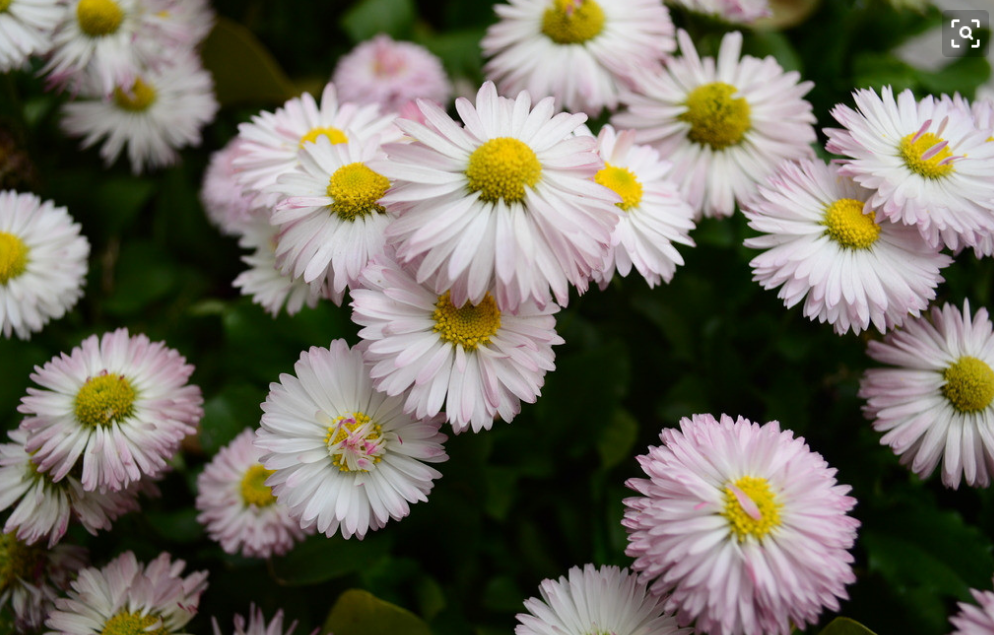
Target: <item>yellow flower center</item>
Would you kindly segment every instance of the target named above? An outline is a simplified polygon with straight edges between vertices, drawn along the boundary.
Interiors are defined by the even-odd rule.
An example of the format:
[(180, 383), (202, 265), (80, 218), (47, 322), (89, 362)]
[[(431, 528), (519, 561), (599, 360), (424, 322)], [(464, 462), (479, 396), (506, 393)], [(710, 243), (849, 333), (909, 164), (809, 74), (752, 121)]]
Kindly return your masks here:
[(112, 373), (105, 373), (91, 378), (81, 387), (75, 398), (75, 415), (78, 422), (89, 427), (106, 426), (120, 422), (133, 414), (136, 392), (125, 377)]
[(348, 139), (344, 132), (337, 128), (331, 127), (315, 127), (300, 138), (299, 147), (303, 148), (305, 143), (315, 143), (319, 137), (326, 136), (332, 145), (346, 143)]
[(605, 19), (604, 12), (597, 3), (592, 0), (554, 0), (543, 14), (542, 31), (549, 39), (558, 44), (581, 44), (597, 36), (602, 31)]
[(900, 152), (908, 168), (914, 172), (924, 177), (933, 179), (946, 176), (954, 171), (952, 161), (942, 164), (941, 162), (950, 157), (952, 153), (947, 145), (929, 156), (929, 152), (935, 145), (943, 143), (943, 139), (930, 132), (922, 133), (915, 141), (915, 133), (905, 136), (900, 143)]
[(391, 184), (388, 179), (358, 161), (338, 168), (330, 178), (327, 188), (327, 195), (332, 198), (331, 211), (345, 220), (350, 220), (376, 212), (381, 213), (386, 210), (376, 202), (386, 193)]
[(622, 211), (627, 211), (640, 203), (643, 192), (643, 188), (634, 173), (623, 167), (618, 167), (606, 164), (605, 168), (601, 169), (595, 176), (595, 182), (612, 190), (621, 196), (622, 201), (616, 204)]
[(137, 78), (132, 86), (130, 91), (126, 92), (119, 87), (115, 87), (113, 95), (115, 103), (120, 109), (132, 112), (142, 112), (148, 109), (156, 100), (156, 90), (141, 79), (141, 78)]
[(875, 243), (881, 233), (881, 227), (876, 223), (872, 212), (863, 213), (864, 203), (854, 199), (844, 198), (836, 201), (826, 209), (823, 224), (829, 237), (846, 249), (867, 249)]
[(677, 118), (691, 125), (687, 136), (693, 142), (720, 150), (739, 143), (750, 128), (750, 106), (744, 97), (732, 98), (739, 89), (721, 81), (698, 86), (688, 95), (686, 103), (687, 110)]
[(439, 334), (440, 339), (461, 346), (464, 350), (473, 351), (481, 344), (489, 344), (491, 337), (501, 328), (500, 312), (493, 297), (488, 292), (478, 306), (467, 302), (460, 308), (455, 307), (450, 298), (450, 292), (447, 291), (438, 298), (432, 317), (435, 321), (434, 331)]
[(4, 13), (8, 10), (12, 0), (0, 0), (0, 13)]
[(750, 535), (759, 540), (781, 524), (779, 510), (783, 506), (776, 499), (766, 479), (748, 476), (744, 476), (733, 483), (729, 483), (724, 490), (725, 500), (725, 510), (720, 514), (728, 520), (731, 531), (735, 533), (739, 542), (743, 542)]
[(23, 274), (27, 266), (28, 247), (17, 236), (0, 230), (0, 285), (4, 285), (11, 280)]
[(161, 617), (151, 614), (143, 615), (139, 613), (132, 613), (125, 610), (108, 619), (99, 635), (168, 635), (169, 631), (163, 623)]
[(386, 450), (386, 441), (382, 434), (381, 426), (372, 422), (369, 416), (358, 411), (353, 413), (337, 417), (327, 429), (325, 440), (332, 463), (344, 472), (367, 471), (380, 461)]
[(113, 0), (80, 0), (76, 12), (78, 24), (82, 32), (91, 37), (100, 37), (112, 34), (117, 31), (124, 18), (123, 9)]
[(15, 585), (18, 579), (34, 584), (43, 572), (46, 558), (46, 550), (41, 544), (35, 545), (28, 545), (17, 539), (14, 533), (0, 534), (0, 594)]
[(969, 356), (964, 356), (945, 370), (943, 376), (946, 382), (941, 388), (943, 394), (957, 411), (964, 413), (978, 412), (988, 407), (994, 399), (994, 370), (982, 360)]
[(241, 482), (241, 492), (242, 498), (246, 506), (253, 505), (257, 507), (265, 507), (271, 505), (276, 501), (276, 497), (272, 493), (271, 488), (264, 484), (266, 480), (275, 470), (269, 470), (260, 464), (255, 464), (247, 470)]
[(466, 173), (470, 193), (480, 191), (480, 198), (487, 202), (495, 202), (502, 198), (506, 203), (521, 202), (525, 196), (525, 186), (533, 188), (540, 180), (542, 167), (533, 150), (519, 139), (499, 137), (488, 141), (476, 149), (470, 157)]

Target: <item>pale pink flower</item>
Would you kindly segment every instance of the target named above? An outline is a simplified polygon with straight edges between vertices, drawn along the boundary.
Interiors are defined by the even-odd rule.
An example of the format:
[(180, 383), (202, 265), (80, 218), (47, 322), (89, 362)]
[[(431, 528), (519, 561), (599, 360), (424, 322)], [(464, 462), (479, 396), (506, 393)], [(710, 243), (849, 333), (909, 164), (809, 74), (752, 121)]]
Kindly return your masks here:
[(768, 0), (666, 0), (671, 4), (683, 7), (693, 12), (711, 15), (731, 23), (747, 23), (772, 15)]
[(221, 149), (212, 154), (203, 178), (200, 197), (208, 218), (222, 233), (232, 236), (242, 236), (247, 228), (256, 218), (263, 217), (268, 220), (269, 210), (262, 208), (253, 195), (244, 193), (236, 178), (237, 170), (233, 162), (243, 151), (242, 147), (244, 143), (239, 137), (234, 137)]
[(994, 594), (990, 591), (981, 591), (974, 589), (969, 589), (978, 607), (962, 601), (958, 603), (959, 613), (949, 618), (955, 629), (951, 635), (991, 635), (994, 631)]
[[(283, 610), (277, 611), (272, 620), (267, 624), (262, 610), (253, 604), (250, 608), (248, 621), (240, 614), (234, 615), (234, 629), (231, 635), (291, 635), (297, 625), (297, 621), (291, 622), (284, 634), (283, 625)], [(212, 617), (212, 622), (214, 635), (223, 635), (216, 619)], [(317, 635), (320, 629), (316, 629), (311, 635)]]

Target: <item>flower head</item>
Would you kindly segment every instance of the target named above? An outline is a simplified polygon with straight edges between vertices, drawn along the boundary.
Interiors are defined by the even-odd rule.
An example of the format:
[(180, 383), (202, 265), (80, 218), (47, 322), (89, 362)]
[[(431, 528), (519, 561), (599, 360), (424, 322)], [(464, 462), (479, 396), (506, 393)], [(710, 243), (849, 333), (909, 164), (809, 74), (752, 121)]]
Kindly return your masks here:
[(236, 178), (237, 170), (233, 161), (242, 154), (244, 141), (234, 136), (225, 147), (213, 153), (204, 175), (200, 195), (200, 199), (210, 221), (226, 235), (242, 236), (258, 217), (262, 217), (268, 223), (269, 212), (261, 207), (256, 196), (244, 193)]
[(949, 619), (955, 629), (951, 635), (989, 635), (994, 632), (994, 594), (990, 591), (981, 591), (970, 589), (972, 595), (979, 607), (963, 602), (958, 603), (959, 613)]
[(0, 4), (0, 40), (0, 73), (4, 73), (24, 66), (30, 56), (42, 54), (49, 50), (52, 33), (62, 18), (64, 9), (57, 0), (3, 0)]
[(45, 617), (52, 610), (54, 601), (59, 594), (67, 590), (71, 578), (78, 570), (86, 565), (87, 551), (80, 546), (60, 545), (53, 548), (28, 544), (19, 539), (12, 533), (2, 533), (0, 537), (0, 608), (9, 605), (14, 615), (16, 632), (30, 632), (39, 630), (44, 624)]

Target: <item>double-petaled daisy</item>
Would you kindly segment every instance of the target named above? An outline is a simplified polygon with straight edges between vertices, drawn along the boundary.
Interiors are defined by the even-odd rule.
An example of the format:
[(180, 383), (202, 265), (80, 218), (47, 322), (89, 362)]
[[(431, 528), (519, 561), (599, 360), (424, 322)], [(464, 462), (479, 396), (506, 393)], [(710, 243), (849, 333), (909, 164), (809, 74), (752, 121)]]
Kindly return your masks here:
[(850, 487), (836, 484), (835, 470), (790, 431), (782, 431), (776, 421), (762, 425), (722, 415), (719, 422), (710, 414), (681, 419), (680, 429), (667, 428), (659, 435), (664, 444), (637, 458), (649, 479), (630, 479), (626, 484), (640, 495), (625, 500), (626, 510), (623, 522), (629, 533), (628, 555), (636, 559), (633, 566), (643, 582), (653, 581), (649, 592), (664, 598), (666, 610), (675, 611), (678, 623), (712, 635), (788, 635), (792, 630), (816, 622), (823, 607), (838, 610), (838, 599), (846, 597), (845, 585), (855, 581), (848, 550), (853, 546), (859, 522), (846, 514), (857, 502), (847, 495)]
[(34, 194), (0, 190), (0, 330), (7, 339), (13, 333), (26, 340), (32, 332), (40, 331), (50, 319), (62, 317), (81, 298), (90, 247), (86, 238), (80, 235), (80, 226), (72, 221), (65, 207), (55, 207), (51, 201), (43, 201)]
[(989, 635), (994, 632), (994, 594), (990, 591), (981, 591), (974, 589), (969, 589), (978, 607), (962, 601), (958, 603), (959, 613), (949, 618), (955, 629), (951, 635)]
[(956, 489), (962, 479), (969, 486), (986, 487), (994, 470), (994, 349), (994, 337), (987, 310), (982, 308), (973, 316), (967, 300), (962, 311), (949, 304), (931, 309), (931, 321), (924, 317), (906, 322), (902, 329), (888, 334), (883, 341), (870, 341), (867, 352), (873, 360), (892, 366), (867, 370), (861, 382), (859, 395), (868, 400), (864, 410), (876, 430), (884, 433), (880, 443), (889, 445), (909, 468), (924, 479), (942, 462), (942, 483)]
[(20, 425), (29, 433), (25, 446), (40, 471), (50, 473), (54, 482), (64, 479), (74, 467), (81, 467), (80, 481), (85, 490), (120, 490), (145, 476), (154, 477), (162, 471), (184, 437), (196, 431), (196, 425), (203, 413), (200, 388), (186, 383), (193, 369), (177, 351), (167, 348), (163, 342), (152, 342), (144, 335), (132, 336), (123, 328), (102, 336), (92, 335), (69, 354), (54, 358), (30, 375), (39, 388), (30, 387), (17, 411), (27, 415)]
[(59, 545), (53, 548), (27, 544), (11, 533), (2, 533), (0, 537), (0, 609), (9, 606), (14, 615), (16, 633), (35, 632), (43, 627), (45, 618), (52, 609), (57, 596), (68, 589), (71, 577), (87, 564), (87, 550), (81, 547), (68, 545)]
[(369, 371), (376, 388), (390, 395), (406, 395), (404, 410), (419, 418), (433, 416), (444, 410), (448, 421), (456, 431), (490, 429), (496, 416), (509, 423), (519, 411), (521, 400), (532, 404), (539, 395), (547, 372), (555, 369), (552, 346), (564, 342), (555, 332), (554, 303), (540, 309), (532, 302), (523, 303), (514, 314), (500, 311), (492, 295), (488, 294), (478, 303), (455, 304), (449, 292), (435, 293), (430, 285), (419, 284), (390, 260), (375, 260), (364, 270), (360, 289), (352, 291), (353, 321), (364, 327), (358, 334), (369, 343), (364, 355), (372, 365)]
[[(879, 96), (873, 89), (860, 89), (853, 92), (857, 111), (839, 103), (831, 113), (846, 129), (826, 129), (828, 150), (845, 156), (841, 172), (874, 192), (870, 202), (887, 219), (915, 226), (931, 244), (956, 250), (962, 246), (975, 247), (994, 231), (994, 182), (989, 178), (994, 169), (994, 143), (987, 143), (988, 133), (977, 129), (970, 114), (954, 107), (951, 101), (934, 99), (930, 94), (918, 102), (909, 88), (894, 98), (891, 87), (885, 86)], [(987, 240), (987, 245), (994, 248), (994, 241)]]
[(183, 627), (196, 615), (200, 596), (207, 586), (207, 571), (199, 571), (182, 578), (185, 562), (181, 560), (172, 561), (169, 553), (163, 553), (148, 564), (139, 563), (133, 552), (129, 551), (122, 554), (100, 569), (92, 567), (81, 570), (68, 591), (68, 597), (55, 600), (56, 609), (50, 613), (45, 625), (57, 633), (65, 635), (121, 635), (135, 633), (153, 633), (163, 635), (186, 632)]
[(363, 538), (368, 531), (382, 528), (389, 519), (399, 520), (408, 514), (411, 502), (425, 501), (439, 472), (425, 463), (446, 461), (440, 418), (416, 420), (402, 411), (402, 400), (373, 390), (364, 356), (357, 350), (351, 350), (343, 340), (334, 340), (328, 349), (315, 347), (303, 352), (294, 367), (295, 375), (281, 374), (279, 383), (271, 383), (255, 444), (263, 451), (262, 464), (274, 472), (266, 481), (281, 504), (286, 505), (304, 529), (313, 527), (330, 537), (340, 530), (343, 536)]
[(612, 116), (615, 127), (637, 129), (636, 142), (652, 145), (674, 166), (670, 178), (677, 183), (684, 198), (703, 216), (728, 216), (782, 161), (814, 156), (809, 143), (815, 141), (814, 118), (810, 104), (802, 98), (814, 85), (808, 81), (799, 82), (798, 72), (785, 72), (772, 55), (762, 59), (741, 55), (742, 37), (741, 32), (730, 32), (723, 37), (717, 58), (700, 58), (689, 36), (682, 30), (677, 33), (682, 56), (671, 60), (663, 71), (650, 72), (641, 70), (636, 74), (633, 89), (621, 95), (628, 109)]
[(553, 98), (542, 99), (532, 110), (530, 94), (523, 92), (514, 100), (498, 96), (494, 83), (486, 82), (478, 92), (476, 106), (464, 98), (456, 99), (456, 108), (466, 127), (461, 127), (433, 103), (419, 102), (426, 125), (400, 118), (396, 124), (417, 141), (387, 146), (389, 158), (380, 171), (396, 183), (383, 203), (400, 215), (387, 229), (388, 240), (395, 245), (397, 259), (405, 265), (421, 257), (415, 278), (421, 283), (433, 277), (436, 294), (450, 290), (454, 305), (480, 304), (491, 291), (500, 309), (512, 312), (531, 299), (542, 308), (553, 300), (563, 306), (568, 300), (569, 283), (584, 292), (592, 272), (601, 266), (621, 211), (614, 205), (620, 198), (612, 191), (592, 181), (603, 164), (595, 152), (596, 141), (592, 136), (571, 134), (587, 119), (583, 114), (555, 114)]
[(45, 53), (51, 45), (52, 33), (63, 17), (65, 9), (57, 0), (0, 0), (0, 74), (23, 67), (31, 55), (39, 55)]
[(649, 147), (634, 144), (635, 131), (629, 130), (617, 133), (611, 125), (604, 125), (598, 136), (598, 151), (606, 166), (595, 175), (595, 181), (616, 192), (623, 200), (616, 204), (624, 213), (612, 235), (612, 249), (607, 253), (603, 267), (592, 275), (604, 289), (608, 285), (616, 269), (621, 276), (628, 276), (633, 266), (652, 288), (662, 281), (670, 282), (677, 267), (685, 262), (673, 243), (694, 246), (688, 232), (694, 228), (694, 210), (682, 197), (667, 176), (671, 169), (671, 163), (660, 159), (658, 152)]
[[(247, 621), (242, 615), (236, 614), (233, 619), (234, 623), (234, 629), (231, 635), (291, 635), (297, 625), (297, 621), (291, 622), (284, 633), (283, 624), (283, 610), (277, 611), (272, 620), (267, 624), (263, 613), (261, 609), (251, 605), (249, 612), (249, 617)], [(212, 618), (212, 622), (214, 635), (222, 635), (222, 631), (217, 622), (216, 618)], [(316, 635), (319, 631), (316, 629), (312, 635)]]
[(515, 94), (525, 89), (536, 98), (551, 96), (567, 111), (582, 111), (595, 116), (604, 108), (617, 109), (619, 93), (634, 67), (657, 68), (675, 49), (674, 28), (666, 7), (656, 0), (509, 0), (509, 4), (494, 5), (500, 21), (490, 27), (481, 44), (485, 57), (491, 58), (484, 68), (486, 77), (496, 82), (502, 93)]
[(305, 537), (305, 533), (286, 507), (278, 503), (270, 488), (264, 483), (272, 471), (265, 468), (259, 460), (262, 452), (254, 446), (255, 431), (248, 428), (218, 452), (197, 479), (198, 493), (195, 504), (199, 513), (197, 520), (205, 526), (210, 538), (218, 542), (227, 553), (240, 553), (247, 557), (267, 558), (273, 555), (282, 555), (291, 549), (295, 543)]
[(209, 220), (225, 235), (240, 236), (247, 232), (247, 227), (254, 224), (257, 218), (263, 218), (268, 225), (269, 211), (261, 206), (255, 195), (244, 193), (236, 178), (237, 170), (234, 165), (234, 160), (241, 155), (243, 142), (239, 137), (233, 137), (225, 147), (213, 153), (205, 171), (199, 197)]
[(767, 289), (780, 288), (778, 295), (789, 309), (804, 299), (804, 317), (830, 323), (841, 336), (850, 330), (857, 333), (868, 328), (871, 323), (881, 332), (903, 323), (909, 315), (918, 316), (935, 296), (937, 285), (944, 280), (939, 271), (953, 260), (930, 245), (913, 228), (883, 220), (877, 222), (874, 212), (866, 203), (871, 193), (838, 173), (838, 168), (818, 161), (785, 162), (743, 207), (750, 226), (763, 235), (745, 240), (745, 246), (766, 250), (750, 262), (755, 280)]
[(541, 598), (530, 598), (523, 603), (529, 614), (518, 614), (515, 635), (584, 635), (608, 633), (612, 635), (689, 635), (690, 629), (679, 628), (673, 615), (665, 611), (662, 600), (647, 593), (646, 585), (638, 582), (635, 574), (615, 566), (596, 567), (588, 563), (582, 570), (578, 567), (571, 568), (567, 575), (556, 580), (546, 579), (539, 586)]

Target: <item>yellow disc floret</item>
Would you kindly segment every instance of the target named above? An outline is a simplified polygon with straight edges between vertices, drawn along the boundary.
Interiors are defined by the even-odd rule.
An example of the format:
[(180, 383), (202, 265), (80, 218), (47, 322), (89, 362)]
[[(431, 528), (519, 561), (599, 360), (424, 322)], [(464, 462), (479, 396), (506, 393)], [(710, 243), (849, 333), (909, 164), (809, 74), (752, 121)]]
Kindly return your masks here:
[(75, 398), (75, 415), (78, 422), (91, 427), (106, 426), (120, 422), (133, 415), (136, 393), (127, 378), (113, 373), (104, 373), (91, 378), (81, 387)]
[(581, 44), (599, 35), (603, 29), (605, 18), (604, 13), (600, 6), (592, 0), (553, 0), (543, 15), (542, 28), (542, 33), (557, 44)]
[(271, 488), (264, 484), (266, 480), (275, 470), (269, 470), (260, 464), (255, 464), (247, 470), (242, 480), (240, 489), (243, 500), (246, 506), (251, 505), (258, 507), (265, 507), (271, 505), (276, 501), (276, 497), (272, 493)]
[(739, 143), (751, 126), (749, 105), (745, 98), (732, 96), (739, 91), (735, 86), (722, 82), (714, 82), (699, 86), (689, 93), (685, 104), (688, 109), (677, 118), (691, 125), (687, 136), (693, 142), (719, 150)]
[(502, 199), (507, 203), (520, 202), (525, 198), (525, 186), (534, 188), (541, 178), (542, 166), (534, 152), (528, 145), (517, 139), (504, 137), (498, 137), (488, 141), (476, 149), (470, 157), (466, 173), (470, 192), (480, 192), (480, 199), (487, 202), (495, 202)]
[(376, 212), (381, 213), (385, 211), (377, 202), (391, 186), (388, 179), (359, 162), (355, 162), (337, 169), (330, 179), (327, 188), (327, 195), (332, 198), (331, 211), (345, 220), (350, 220)]
[(934, 179), (946, 176), (955, 171), (952, 161), (942, 164), (942, 161), (953, 155), (947, 144), (928, 158), (923, 160), (923, 156), (937, 145), (943, 143), (944, 140), (932, 133), (927, 132), (919, 135), (911, 134), (904, 137), (900, 144), (900, 153), (908, 168), (921, 176)]
[(607, 165), (595, 175), (595, 182), (612, 190), (622, 197), (622, 201), (616, 204), (621, 210), (626, 211), (638, 205), (641, 201), (643, 189), (635, 174), (626, 168)]
[(47, 553), (43, 543), (29, 545), (17, 539), (14, 533), (0, 534), (0, 595), (9, 589), (20, 579), (32, 584), (36, 583), (42, 570)]
[(170, 631), (165, 626), (161, 618), (154, 614), (145, 614), (122, 611), (106, 621), (99, 635), (168, 635)]
[(371, 421), (370, 417), (360, 410), (349, 414), (337, 417), (327, 429), (325, 441), (333, 463), (341, 472), (368, 472), (375, 464), (380, 462), (386, 450), (386, 440), (383, 435), (381, 426)]
[(488, 292), (479, 304), (473, 305), (468, 302), (458, 309), (451, 301), (449, 291), (438, 297), (432, 317), (436, 321), (433, 330), (439, 334), (440, 339), (460, 346), (465, 350), (472, 351), (482, 344), (489, 344), (491, 337), (501, 328), (500, 312), (493, 297)]
[(957, 411), (964, 413), (978, 412), (987, 408), (994, 399), (994, 372), (988, 364), (981, 360), (971, 356), (963, 356), (944, 371), (943, 376), (946, 383), (941, 387), (941, 391)]
[(845, 249), (869, 249), (879, 237), (882, 228), (875, 221), (873, 212), (864, 213), (864, 203), (854, 199), (844, 198), (836, 201), (827, 208), (822, 223), (826, 228), (826, 234)]
[(122, 109), (131, 112), (142, 112), (148, 109), (156, 100), (156, 93), (155, 89), (140, 78), (137, 78), (129, 91), (126, 92), (119, 87), (114, 88), (114, 100), (116, 105)]
[(4, 13), (4, 12), (8, 11), (10, 5), (12, 1), (13, 0), (0, 0), (0, 14)]
[(123, 21), (124, 13), (120, 6), (113, 0), (80, 0), (76, 10), (77, 21), (82, 32), (91, 37), (101, 37), (115, 33)]
[(724, 489), (725, 508), (721, 515), (728, 520), (730, 531), (736, 534), (738, 541), (742, 542), (750, 536), (761, 539), (781, 524), (779, 510), (782, 506), (777, 500), (766, 479), (749, 476), (744, 476), (733, 483), (729, 483)]
[(332, 145), (342, 144), (347, 142), (348, 138), (342, 130), (334, 127), (315, 127), (300, 138), (299, 147), (303, 148), (305, 143), (315, 143), (319, 137), (323, 136), (327, 137)]
[(14, 235), (0, 230), (0, 285), (4, 285), (24, 273), (27, 267), (28, 248), (21, 239)]

